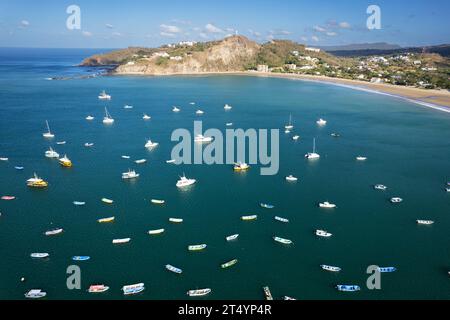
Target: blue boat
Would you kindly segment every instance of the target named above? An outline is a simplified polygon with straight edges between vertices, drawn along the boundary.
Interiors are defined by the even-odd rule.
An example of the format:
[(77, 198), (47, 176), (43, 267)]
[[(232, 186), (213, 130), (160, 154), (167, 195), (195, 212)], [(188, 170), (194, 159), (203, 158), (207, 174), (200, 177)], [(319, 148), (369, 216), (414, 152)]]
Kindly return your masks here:
[(394, 267), (379, 267), (378, 270), (380, 273), (386, 273), (395, 272), (397, 269)]
[(336, 287), (339, 291), (348, 292), (352, 292), (359, 291), (360, 289), (360, 287), (356, 285), (337, 285)]
[(17, 170), (22, 170), (25, 168), (22, 166), (15, 166), (14, 168)]
[(276, 206), (272, 205), (263, 203), (259, 204), (261, 205), (261, 207), (269, 209), (272, 209)]
[(72, 260), (77, 261), (85, 261), (90, 259), (90, 256), (74, 256), (73, 255)]

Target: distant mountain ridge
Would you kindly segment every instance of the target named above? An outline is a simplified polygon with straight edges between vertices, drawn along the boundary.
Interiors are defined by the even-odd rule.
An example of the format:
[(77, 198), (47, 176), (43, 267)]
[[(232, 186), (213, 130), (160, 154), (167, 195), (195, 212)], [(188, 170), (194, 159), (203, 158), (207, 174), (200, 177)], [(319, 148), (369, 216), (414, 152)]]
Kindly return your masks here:
[(382, 46), (372, 46), (368, 45), (366, 48), (364, 45), (332, 46), (330, 47), (320, 47), (325, 51), (339, 57), (362, 57), (376, 55), (386, 55), (406, 53), (406, 52), (413, 53), (419, 53), (423, 52), (428, 53), (434, 53), (439, 54), (444, 57), (450, 57), (450, 44), (445, 44), (432, 46), (414, 47), (399, 47), (395, 49), (396, 45), (388, 45), (384, 47)]
[(398, 45), (394, 44), (391, 44), (383, 42), (380, 42), (376, 43), (372, 43), (350, 44), (346, 45), (328, 46), (319, 46), (321, 49), (329, 52), (338, 51), (346, 51), (369, 50), (392, 50), (401, 49), (402, 47)]

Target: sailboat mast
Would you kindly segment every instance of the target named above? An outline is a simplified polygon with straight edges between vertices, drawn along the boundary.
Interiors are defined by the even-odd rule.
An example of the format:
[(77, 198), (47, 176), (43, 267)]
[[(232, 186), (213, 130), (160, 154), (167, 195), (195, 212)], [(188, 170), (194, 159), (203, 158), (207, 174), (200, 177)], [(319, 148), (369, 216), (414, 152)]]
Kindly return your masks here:
[(315, 138), (313, 138), (313, 153), (315, 153)]

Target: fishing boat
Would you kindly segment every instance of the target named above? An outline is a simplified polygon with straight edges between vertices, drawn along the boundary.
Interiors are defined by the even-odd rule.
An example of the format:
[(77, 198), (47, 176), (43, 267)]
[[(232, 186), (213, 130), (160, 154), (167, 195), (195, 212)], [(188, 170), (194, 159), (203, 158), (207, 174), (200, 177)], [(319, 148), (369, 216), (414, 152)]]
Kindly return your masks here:
[(86, 147), (90, 147), (94, 146), (94, 143), (85, 143), (84, 146)]
[(363, 156), (357, 156), (356, 159), (358, 161), (363, 161), (367, 160), (367, 157)]
[(164, 233), (165, 229), (163, 228), (160, 229), (150, 230), (148, 232), (149, 235), (156, 235)]
[(85, 261), (90, 260), (90, 256), (73, 256), (72, 259), (74, 261)]
[(265, 297), (265, 299), (271, 301), (269, 300), (273, 300), (273, 296), (272, 295), (269, 287), (268, 286), (264, 286), (263, 289)]
[(242, 216), (241, 219), (241, 220), (246, 221), (250, 221), (257, 220), (257, 215), (250, 215), (246, 216)]
[(47, 258), (49, 257), (49, 253), (31, 253), (30, 256), (31, 258), (40, 259)]
[(120, 239), (113, 239), (112, 242), (114, 244), (124, 244), (130, 242), (131, 238), (122, 238)]
[(144, 113), (142, 118), (144, 119), (142, 120), (149, 120), (152, 118), (150, 116)]
[(132, 295), (140, 293), (145, 290), (145, 288), (144, 283), (137, 283), (139, 284), (126, 285), (122, 287), (123, 294), (126, 295)]
[(187, 291), (187, 295), (191, 297), (195, 297), (204, 296), (208, 295), (212, 290), (210, 288), (206, 288), (204, 289), (199, 289), (191, 290)]
[(134, 179), (139, 177), (139, 173), (135, 173), (137, 172), (134, 170), (130, 170), (130, 168), (128, 172), (126, 172), (122, 173), (122, 179)]
[(24, 296), (27, 298), (32, 299), (37, 299), (45, 297), (48, 294), (40, 289), (32, 289), (27, 292), (26, 292)]
[(298, 300), (294, 298), (289, 296), (283, 296), (283, 298), (281, 299), (286, 300)]
[(110, 124), (114, 123), (114, 120), (109, 113), (106, 107), (105, 108), (105, 115), (103, 119), (103, 123), (106, 124)]
[(292, 138), (292, 140), (296, 141), (301, 138), (300, 137), (299, 135), (294, 135)]
[(180, 274), (183, 272), (182, 269), (176, 267), (169, 264), (167, 264), (166, 263), (165, 268), (168, 270), (175, 273)]
[(197, 245), (189, 245), (188, 247), (188, 251), (199, 251), (203, 250), (208, 246), (205, 244), (201, 244)]
[(273, 209), (275, 206), (273, 205), (262, 203), (259, 205), (263, 208), (269, 209)]
[(91, 121), (95, 119), (93, 116), (89, 115), (85, 118), (87, 121)]
[(323, 270), (333, 272), (337, 272), (341, 271), (341, 268), (339, 267), (327, 265), (320, 265), (320, 266)]
[(72, 161), (66, 156), (68, 155), (63, 155), (65, 156), (61, 158), (60, 157), (59, 162), (61, 166), (69, 168), (73, 166)]
[(319, 207), (322, 208), (334, 208), (338, 207), (334, 204), (330, 203), (327, 201), (326, 202), (320, 203), (319, 202)]
[(59, 158), (59, 154), (54, 150), (53, 150), (51, 146), (45, 153), (45, 157), (50, 158)]
[(7, 201), (15, 200), (17, 198), (14, 196), (2, 196), (1, 199)]
[(298, 178), (292, 175), (290, 175), (285, 178), (285, 179), (290, 182), (294, 182), (298, 181)]
[(234, 259), (232, 260), (231, 260), (222, 264), (221, 263), (221, 268), (223, 269), (228, 268), (235, 265), (236, 263), (237, 265), (238, 259)]
[(62, 228), (59, 228), (55, 229), (49, 230), (44, 233), (47, 236), (51, 236), (60, 234), (64, 231), (63, 230)]
[(112, 217), (102, 218), (97, 220), (99, 224), (100, 223), (107, 223), (114, 222), (115, 218), (113, 215)]
[(175, 106), (172, 108), (173, 113), (174, 112), (180, 112), (181, 110), (181, 109)]
[(24, 169), (24, 167), (22, 166), (16, 166), (14, 167), (15, 169), (20, 171)]
[(59, 145), (65, 145), (66, 143), (66, 141), (57, 141), (56, 144)]
[(159, 144), (160, 143), (154, 142), (150, 139), (149, 138), (144, 146), (145, 148), (149, 148), (149, 149), (157, 147)]
[(204, 113), (204, 111), (203, 111), (199, 109), (199, 110), (196, 111), (196, 114), (199, 115), (203, 115)]
[(234, 171), (240, 172), (248, 170), (250, 167), (247, 163), (243, 162), (238, 162), (234, 164)]
[(403, 202), (403, 199), (399, 197), (394, 197), (390, 199), (390, 202), (396, 204), (396, 203), (400, 203)]
[(129, 105), (125, 105), (124, 108), (125, 109), (133, 109), (133, 106)]
[(48, 121), (46, 119), (47, 132), (43, 133), (43, 137), (48, 138), (54, 138), (55, 135), (52, 133), (51, 132)]
[(233, 234), (235, 235), (231, 235), (226, 237), (226, 241), (231, 241), (236, 240), (239, 236), (239, 234)]
[(417, 224), (426, 225), (430, 225), (434, 224), (434, 221), (430, 220), (416, 220)]
[(48, 182), (43, 180), (42, 178), (38, 177), (36, 173), (34, 173), (34, 176), (26, 181), (27, 186), (33, 188), (44, 188), (48, 187)]
[(352, 292), (359, 291), (360, 289), (360, 287), (356, 285), (337, 285), (336, 287), (339, 291), (346, 292)]
[(153, 199), (151, 199), (151, 203), (160, 205), (165, 204), (165, 200)]
[(181, 178), (177, 181), (176, 186), (176, 187), (181, 188), (183, 188), (192, 185), (196, 183), (196, 180), (194, 179), (189, 179), (184, 175), (179, 177)]
[(101, 201), (107, 204), (113, 204), (114, 201), (110, 199), (104, 198), (102, 198)]
[(166, 163), (171, 164), (175, 163), (177, 161), (174, 159), (169, 159), (171, 160), (166, 160)]
[(321, 156), (317, 153), (316, 152), (315, 147), (316, 149), (315, 139), (314, 137), (313, 142), (313, 152), (309, 153), (308, 152), (305, 156), (306, 159), (313, 160), (321, 158), (319, 157)]
[(101, 293), (105, 292), (109, 290), (109, 287), (102, 284), (103, 285), (91, 285), (88, 290), (89, 293)]
[(323, 237), (328, 238), (332, 236), (332, 234), (324, 230), (316, 230), (315, 234), (320, 237)]
[(106, 93), (104, 89), (100, 94), (99, 93), (98, 99), (103, 100), (111, 100), (111, 96)]
[(126, 159), (130, 159), (131, 157), (127, 155), (122, 155), (121, 158)]
[(183, 221), (183, 219), (179, 218), (169, 218), (169, 222), (176, 223), (182, 223)]
[(285, 223), (289, 223), (289, 220), (288, 219), (277, 216), (275, 216), (274, 219), (280, 222)]
[(280, 237), (275, 236), (273, 237), (274, 241), (284, 244), (289, 245), (293, 243), (291, 240), (282, 238)]
[(384, 185), (380, 184), (376, 184), (374, 187), (374, 189), (383, 191), (387, 190), (387, 187)]
[(391, 273), (396, 271), (397, 269), (394, 267), (378, 267), (378, 271), (381, 273)]
[(135, 163), (138, 164), (143, 164), (147, 162), (147, 160), (145, 159), (138, 159), (140, 160), (135, 160)]
[(77, 201), (73, 201), (73, 204), (76, 206), (84, 206), (86, 203), (87, 202)]
[(321, 118), (315, 122), (320, 126), (323, 126), (327, 124), (327, 121)]
[(211, 137), (204, 136), (200, 134), (199, 134), (194, 138), (194, 142), (207, 143), (212, 142), (213, 140), (213, 138)]
[(225, 104), (224, 109), (225, 110), (231, 110), (232, 108), (233, 107), (227, 104)]

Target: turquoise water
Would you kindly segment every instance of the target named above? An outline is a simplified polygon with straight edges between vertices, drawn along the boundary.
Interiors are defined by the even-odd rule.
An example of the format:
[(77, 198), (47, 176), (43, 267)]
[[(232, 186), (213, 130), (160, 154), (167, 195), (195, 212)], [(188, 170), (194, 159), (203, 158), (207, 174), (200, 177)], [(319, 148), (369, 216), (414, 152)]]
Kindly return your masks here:
[[(71, 67), (93, 52), (79, 51), (16, 51), (1, 49), (0, 54), (0, 157), (9, 157), (9, 162), (0, 162), (0, 195), (16, 195), (16, 201), (0, 201), (0, 299), (20, 299), (29, 288), (41, 288), (48, 292), (48, 299), (123, 299), (120, 289), (125, 284), (144, 282), (147, 290), (134, 299), (183, 299), (188, 289), (210, 287), (213, 294), (203, 299), (263, 299), (262, 286), (269, 285), (275, 298), (287, 295), (302, 299), (449, 299), (450, 283), (447, 272), (450, 268), (450, 195), (444, 191), (445, 182), (450, 180), (450, 115), (392, 98), (330, 85), (280, 79), (224, 76), (210, 77), (105, 77), (48, 82), (45, 77), (89, 74), (92, 70)], [(296, 133), (302, 138), (295, 143), (280, 130), (280, 171), (276, 176), (261, 176), (257, 165), (244, 174), (236, 174), (229, 165), (170, 165), (165, 163), (174, 145), (169, 138), (175, 128), (192, 128), (197, 106), (204, 110), (203, 127), (225, 129), (225, 123), (233, 122), (235, 128), (282, 128), (292, 113)], [(66, 271), (73, 255), (90, 255), (92, 260), (80, 262), (82, 290), (67, 290)], [(365, 269), (372, 264), (397, 267), (398, 272), (382, 275), (381, 290), (367, 290)], [(49, 146), (70, 157), (75, 166), (66, 170), (43, 156)], [(114, 97), (107, 105), (116, 122), (111, 126), (104, 126), (101, 121), (105, 104), (96, 98), (103, 88)], [(24, 183), (34, 172), (47, 179), (51, 186), (46, 190), (29, 190)], [(199, 182), (188, 191), (183, 192), (174, 187), (179, 175), (184, 172)], [(109, 292), (94, 297), (85, 291), (93, 283), (103, 283), (111, 287)], [(320, 161), (308, 162), (302, 156), (311, 150), (314, 136), (321, 156)], [(129, 168), (134, 168), (142, 175), (135, 182), (123, 182), (119, 176)], [(336, 291), (335, 284), (358, 284), (361, 292), (345, 294)], [(57, 138), (49, 141), (42, 138), (46, 118)], [(324, 212), (316, 203), (326, 200), (337, 203), (338, 209)], [(337, 265), (343, 269), (339, 274), (331, 274), (321, 270), (319, 264)], [(295, 245), (284, 247), (271, 240), (274, 235), (292, 239)], [(186, 246), (200, 243), (209, 244), (205, 252), (189, 253)], [(64, 227), (64, 234), (46, 238), (42, 232), (55, 227)], [(49, 252), (48, 261), (34, 261), (28, 255), (33, 252)], [(147, 137), (159, 142), (161, 146), (150, 152), (143, 147)], [(315, 229), (324, 229), (334, 234), (331, 239), (319, 239), (314, 234)], [(183, 269), (183, 275), (170, 274), (163, 266), (168, 263)], [(234, 258), (240, 262), (229, 270), (221, 270), (220, 264)], [(99, 225), (96, 219), (115, 215), (115, 224)], [(132, 237), (130, 244), (113, 246), (111, 239)], [(146, 231), (165, 227), (166, 234), (151, 238)], [(415, 219), (429, 219), (437, 221), (433, 226), (417, 226)], [(256, 222), (241, 222), (240, 215), (259, 214)], [(166, 199), (166, 205), (160, 207), (149, 204), (151, 198)], [(389, 189), (385, 192), (374, 191), (372, 185), (383, 182)], [(389, 198), (400, 195), (405, 201), (397, 206), (390, 204)], [(284, 178), (289, 173), (301, 179), (295, 184), (288, 184)], [(180, 225), (169, 224), (168, 217), (181, 217), (185, 221)], [(236, 233), (240, 234), (239, 241), (227, 243), (224, 237)], [(327, 126), (320, 128), (314, 123), (320, 116), (328, 120)], [(273, 220), (275, 215), (290, 218), (288, 225)], [(259, 208), (260, 201), (276, 205), (272, 210)], [(116, 202), (110, 207), (99, 201), (104, 196)], [(134, 165), (133, 159), (148, 158), (146, 165)], [(367, 162), (356, 162), (354, 157), (361, 154), (368, 157)], [(86, 207), (74, 207), (73, 200), (86, 201)], [(229, 113), (222, 109), (226, 102), (234, 107)], [(153, 117), (150, 121), (142, 121), (144, 111)], [(177, 114), (170, 111), (174, 104), (183, 110)], [(95, 142), (94, 148), (84, 148), (84, 142)], [(96, 117), (91, 123), (84, 119), (89, 113)], [(340, 132), (341, 138), (331, 138), (331, 132)], [(24, 171), (15, 171), (15, 165), (25, 166)], [(125, 104), (134, 105), (132, 110), (122, 109)], [(121, 159), (124, 154), (131, 155), (131, 160)], [(67, 145), (55, 145), (65, 139)]]

